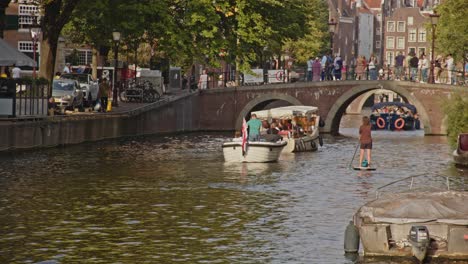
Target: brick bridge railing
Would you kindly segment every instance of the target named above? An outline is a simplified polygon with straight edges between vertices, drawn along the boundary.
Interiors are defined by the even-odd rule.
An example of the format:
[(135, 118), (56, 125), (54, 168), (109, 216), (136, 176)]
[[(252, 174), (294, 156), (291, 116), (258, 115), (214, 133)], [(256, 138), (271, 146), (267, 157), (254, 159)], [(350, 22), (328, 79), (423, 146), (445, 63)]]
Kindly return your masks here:
[(319, 113), (325, 120), (326, 124), (322, 132), (334, 134), (338, 133), (341, 118), (350, 104), (361, 95), (370, 91), (381, 89), (389, 90), (398, 94), (406, 101), (416, 106), (422, 122), (426, 135), (441, 135), (446, 134), (444, 119), (443, 105), (453, 92), (467, 93), (466, 88), (447, 85), (414, 83), (415, 82), (393, 81), (331, 81), (329, 82), (304, 82), (298, 83), (226, 88), (204, 90), (196, 99), (197, 111), (199, 111), (199, 126), (207, 130), (236, 130), (240, 129), (243, 117), (247, 116), (252, 111), (274, 106), (295, 105), (310, 105), (319, 107)]

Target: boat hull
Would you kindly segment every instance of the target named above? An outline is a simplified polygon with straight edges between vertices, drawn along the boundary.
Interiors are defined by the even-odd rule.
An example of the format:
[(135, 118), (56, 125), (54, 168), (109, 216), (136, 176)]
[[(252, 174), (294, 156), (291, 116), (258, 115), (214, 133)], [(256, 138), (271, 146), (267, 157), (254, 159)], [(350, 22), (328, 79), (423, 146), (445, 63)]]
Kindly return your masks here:
[[(468, 259), (468, 208), (466, 204), (468, 200), (468, 194), (464, 191), (435, 191), (431, 189), (427, 191), (406, 192), (387, 194), (363, 205), (354, 216), (354, 223), (358, 229), (363, 248), (364, 255), (369, 256), (408, 257), (415, 256), (421, 259), (424, 255), (435, 258)], [(415, 235), (413, 229), (427, 230), (427, 235)], [(417, 181), (412, 178), (412, 184)], [(422, 239), (419, 241), (413, 239)]]
[(319, 138), (318, 136), (314, 137), (308, 136), (303, 136), (305, 137), (295, 138), (291, 138), (287, 139), (288, 144), (287, 145), (283, 150), (285, 152), (299, 152), (316, 151), (318, 150)]
[(265, 142), (249, 142), (247, 150), (246, 155), (243, 155), (242, 150), (242, 142), (227, 142), (222, 145), (224, 158), (226, 162), (257, 162), (261, 163), (266, 162), (275, 162), (278, 160), (282, 150), (287, 145), (287, 141), (282, 141), (277, 143)]
[(453, 155), (454, 160), (455, 164), (460, 166), (467, 167), (468, 167), (468, 152), (462, 152), (458, 150), (454, 150)]
[(457, 165), (465, 167), (468, 167), (468, 133), (463, 133), (458, 135), (457, 148), (453, 153), (453, 157), (456, 164)]

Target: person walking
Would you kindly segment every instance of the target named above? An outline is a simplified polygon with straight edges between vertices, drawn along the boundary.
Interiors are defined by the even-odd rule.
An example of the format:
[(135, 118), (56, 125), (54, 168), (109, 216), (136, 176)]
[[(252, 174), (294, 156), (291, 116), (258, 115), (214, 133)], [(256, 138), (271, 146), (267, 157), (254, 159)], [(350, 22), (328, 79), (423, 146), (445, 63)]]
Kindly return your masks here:
[(257, 118), (256, 114), (252, 114), (251, 117), (251, 118), (247, 123), (248, 128), (249, 130), (248, 137), (249, 141), (259, 141), (260, 139), (260, 129), (262, 126), (262, 122), (258, 119)]
[[(359, 133), (360, 137), (359, 139), (360, 143), (360, 153), (359, 166), (364, 167), (370, 167), (371, 161), (372, 140), (371, 131), (371, 127), (370, 120), (368, 116), (364, 116), (362, 119), (362, 124), (359, 129)], [(364, 159), (365, 151), (366, 152), (367, 160), (368, 161), (363, 163)]]
[(413, 54), (411, 59), (409, 60), (410, 74), (410, 81), (417, 81), (417, 76), (418, 70), (419, 60), (417, 56)]
[(322, 70), (321, 63), (319, 57), (316, 57), (315, 61), (313, 62), (312, 69), (312, 75), (313, 73), (312, 80), (315, 81), (319, 81), (321, 80)]
[(21, 69), (17, 66), (14, 63), (13, 67), (12, 71), (11, 69), (12, 73), (12, 77), (13, 79), (17, 79), (21, 78)]
[(70, 73), (71, 71), (70, 66), (71, 64), (70, 63), (66, 63), (66, 64), (62, 72), (63, 73)]
[(455, 84), (455, 71), (454, 73), (455, 67), (454, 60), (451, 53), (447, 57), (446, 61), (447, 67), (448, 79), (447, 84)]
[(111, 89), (109, 84), (107, 80), (107, 78), (104, 78), (102, 82), (100, 83), (99, 88), (99, 96), (101, 105), (100, 112), (104, 112), (105, 113), (107, 111), (108, 97)]
[(403, 71), (403, 66), (405, 58), (401, 51), (400, 51), (396, 57), (395, 58), (395, 79), (399, 81), (402, 79)]
[(312, 79), (313, 70), (312, 67), (313, 69), (313, 64), (314, 62), (312, 57), (308, 57), (310, 58), (307, 61), (307, 80), (308, 82), (312, 81), (313, 77)]
[(200, 90), (206, 90), (208, 86), (208, 76), (206, 70), (203, 70), (201, 75), (200, 76), (199, 80), (198, 87)]
[(336, 54), (336, 56), (334, 60), (333, 67), (334, 65), (333, 72), (333, 79), (336, 80), (341, 80), (342, 76), (342, 70), (343, 62), (341, 57), (340, 54)]
[(371, 80), (377, 80), (377, 58), (373, 55), (372, 55), (369, 60), (368, 66), (369, 72), (370, 81)]
[(428, 79), (429, 62), (424, 54), (422, 54), (420, 60), (419, 59), (419, 64), (421, 72), (421, 83), (427, 83)]

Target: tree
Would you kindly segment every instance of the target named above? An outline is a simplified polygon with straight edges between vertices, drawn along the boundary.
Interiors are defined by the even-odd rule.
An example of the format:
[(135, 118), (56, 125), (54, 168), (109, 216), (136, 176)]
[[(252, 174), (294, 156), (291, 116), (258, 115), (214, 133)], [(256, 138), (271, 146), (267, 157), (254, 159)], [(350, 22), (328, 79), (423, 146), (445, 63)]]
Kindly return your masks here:
[(451, 98), (444, 103), (444, 110), (447, 117), (447, 132), (450, 145), (455, 146), (458, 134), (468, 132), (468, 102), (467, 93), (461, 91), (453, 94)]
[(40, 76), (52, 80), (54, 73), (58, 42), (59, 37), (63, 27), (71, 18), (72, 12), (81, 0), (38, 0), (37, 2), (40, 6), (43, 12), (42, 25), (42, 35), (43, 39), (41, 43), (41, 67)]
[(455, 60), (462, 60), (466, 61), (466, 57), (468, 56), (468, 27), (465, 25), (468, 25), (468, 1), (464, 0), (446, 0), (435, 9), (440, 16), (436, 30), (436, 48), (439, 52), (447, 54), (452, 54)]
[(5, 26), (5, 11), (11, 1), (12, 0), (2, 0), (4, 1), (0, 1), (0, 38), (3, 38), (3, 33)]

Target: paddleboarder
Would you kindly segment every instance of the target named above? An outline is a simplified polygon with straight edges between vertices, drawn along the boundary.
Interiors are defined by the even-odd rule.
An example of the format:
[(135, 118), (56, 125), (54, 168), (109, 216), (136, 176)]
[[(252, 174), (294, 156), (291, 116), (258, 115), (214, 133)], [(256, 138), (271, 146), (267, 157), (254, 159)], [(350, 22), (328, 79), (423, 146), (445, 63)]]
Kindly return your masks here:
[[(364, 116), (362, 119), (362, 124), (359, 129), (360, 141), (360, 156), (359, 163), (361, 167), (370, 167), (371, 161), (372, 138), (371, 135), (371, 127), (370, 120), (368, 116)], [(364, 156), (366, 150), (367, 154), (367, 164), (363, 164), (363, 160)]]

